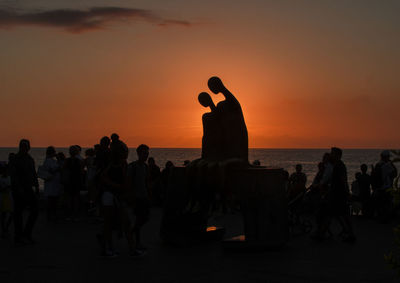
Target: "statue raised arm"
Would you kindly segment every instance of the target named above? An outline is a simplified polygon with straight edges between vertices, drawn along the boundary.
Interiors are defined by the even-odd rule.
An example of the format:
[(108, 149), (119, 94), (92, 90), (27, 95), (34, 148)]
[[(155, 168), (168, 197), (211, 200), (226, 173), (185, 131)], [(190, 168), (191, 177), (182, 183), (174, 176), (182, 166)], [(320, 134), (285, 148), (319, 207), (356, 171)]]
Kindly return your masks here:
[(215, 94), (223, 93), (225, 99), (217, 104), (215, 112), (218, 114), (220, 121), (222, 137), (223, 141), (222, 150), (223, 159), (239, 159), (248, 163), (248, 134), (242, 110), (240, 104), (233, 94), (225, 87), (220, 78), (216, 77), (211, 77), (208, 81), (208, 88)]

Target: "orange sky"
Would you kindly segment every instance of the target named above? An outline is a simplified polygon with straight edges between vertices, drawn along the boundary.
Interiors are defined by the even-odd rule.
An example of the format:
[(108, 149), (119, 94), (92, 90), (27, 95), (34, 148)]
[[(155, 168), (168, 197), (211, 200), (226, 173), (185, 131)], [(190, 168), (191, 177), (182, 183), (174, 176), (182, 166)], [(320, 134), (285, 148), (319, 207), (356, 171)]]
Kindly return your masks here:
[[(357, 148), (398, 148), (400, 133), (396, 128), (400, 119), (399, 103), (400, 83), (397, 77), (400, 60), (400, 20), (393, 11), (400, 7), (397, 1), (387, 1), (383, 6), (374, 1), (337, 1), (333, 2), (307, 1), (303, 6), (294, 1), (252, 1), (243, 3), (200, 1), (176, 1), (158, 1), (116, 1), (113, 6), (140, 9), (153, 13), (151, 17), (116, 20), (115, 15), (99, 29), (90, 29), (72, 33), (70, 28), (51, 22), (33, 22), (29, 17), (19, 18), (5, 26), (0, 17), (0, 38), (2, 49), (0, 56), (0, 85), (1, 105), (0, 146), (15, 146), (20, 138), (29, 138), (34, 146), (66, 146), (71, 144), (94, 145), (101, 136), (117, 132), (130, 147), (144, 142), (153, 147), (200, 147), (202, 131), (201, 116), (205, 110), (197, 101), (198, 92), (207, 91), (207, 81), (210, 76), (219, 75), (241, 103), (248, 129), (250, 147), (304, 148), (337, 146)], [(19, 1), (20, 7), (0, 4), (0, 9), (23, 11), (30, 14), (40, 8), (50, 12), (65, 8), (86, 11), (91, 7), (107, 6), (105, 1), (88, 1), (77, 8), (65, 1), (43, 1), (36, 7), (29, 1)], [(212, 95), (216, 102), (222, 98)]]

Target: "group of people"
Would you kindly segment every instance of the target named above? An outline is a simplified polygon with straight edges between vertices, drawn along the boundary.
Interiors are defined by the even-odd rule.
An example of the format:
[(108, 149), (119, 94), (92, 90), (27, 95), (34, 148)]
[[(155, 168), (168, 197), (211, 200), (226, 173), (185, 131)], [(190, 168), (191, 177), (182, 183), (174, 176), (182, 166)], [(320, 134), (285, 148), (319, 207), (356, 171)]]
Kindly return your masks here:
[(368, 167), (365, 163), (360, 166), (361, 172), (357, 172), (355, 175), (355, 179), (351, 185), (352, 201), (354, 213), (358, 214), (361, 212), (363, 216), (370, 217), (376, 216), (380, 222), (387, 222), (389, 219), (393, 211), (393, 197), (390, 190), (392, 189), (394, 180), (398, 173), (396, 167), (390, 159), (390, 153), (388, 150), (384, 150), (381, 154), (381, 160), (376, 164), (371, 166), (371, 173), (367, 174)]
[[(161, 205), (165, 199), (168, 176), (174, 164), (168, 160), (165, 169), (161, 171), (152, 157), (148, 158), (149, 154), (149, 146), (142, 144), (136, 148), (137, 160), (128, 164), (128, 148), (124, 142), (120, 140), (118, 134), (112, 134), (110, 138), (106, 136), (100, 139), (100, 143), (85, 151), (85, 157), (81, 156), (82, 148), (78, 145), (69, 146), (69, 157), (50, 146), (46, 149), (46, 156), (43, 164), (36, 169), (34, 160), (29, 153), (30, 149), (30, 141), (25, 139), (20, 141), (18, 153), (10, 153), (8, 162), (0, 163), (0, 192), (1, 236), (6, 238), (11, 223), (14, 223), (14, 244), (19, 245), (33, 244), (32, 232), (38, 216), (39, 188), (38, 178), (45, 180), (43, 194), (46, 200), (47, 218), (48, 222), (58, 222), (60, 218), (60, 207), (65, 207), (63, 215), (65, 221), (75, 221), (79, 215), (82, 201), (81, 192), (86, 190), (89, 215), (95, 217), (99, 216), (103, 223), (103, 228), (97, 236), (103, 257), (112, 257), (116, 256), (113, 244), (113, 231), (118, 230), (124, 234), (129, 244), (131, 256), (140, 256), (146, 252), (141, 242), (141, 229), (149, 218), (150, 195), (154, 205)], [(28, 213), (26, 221), (22, 221), (26, 209)]]
[[(113, 231), (118, 230), (127, 240), (131, 256), (142, 256), (146, 250), (141, 241), (141, 229), (149, 219), (151, 205), (162, 205), (165, 200), (169, 174), (175, 165), (169, 160), (162, 172), (156, 164), (154, 158), (149, 157), (149, 146), (142, 144), (136, 148), (137, 160), (128, 164), (128, 148), (116, 133), (110, 136), (101, 138), (100, 143), (85, 151), (85, 157), (81, 156), (81, 147), (77, 145), (70, 146), (68, 157), (51, 146), (46, 149), (46, 158), (36, 171), (35, 162), (29, 154), (30, 144), (26, 138), (20, 141), (18, 153), (10, 153), (8, 163), (0, 163), (0, 187), (1, 231), (3, 237), (14, 222), (14, 242), (18, 245), (33, 243), (32, 233), (38, 214), (39, 177), (44, 180), (44, 195), (47, 201), (47, 218), (50, 222), (59, 220), (60, 198), (65, 201), (65, 221), (72, 221), (77, 218), (81, 201), (81, 191), (87, 191), (89, 214), (102, 217), (103, 229), (96, 235), (101, 247), (101, 254), (106, 257), (116, 257), (113, 241)], [(346, 167), (342, 160), (342, 150), (334, 146), (329, 153), (325, 153), (322, 160), (318, 165), (318, 171), (311, 185), (306, 189), (307, 177), (303, 172), (301, 164), (296, 165), (296, 171), (288, 177), (287, 195), (290, 202), (303, 194), (305, 200), (314, 200), (316, 221), (316, 228), (313, 238), (317, 240), (323, 240), (329, 232), (329, 226), (333, 219), (337, 219), (343, 228), (342, 236), (344, 241), (355, 242), (355, 237), (352, 226), (350, 209), (351, 204), (355, 213), (361, 212), (366, 217), (376, 216), (380, 220), (388, 219), (393, 201), (389, 190), (398, 171), (391, 161), (389, 151), (383, 151), (379, 162), (371, 168), (371, 173), (367, 174), (368, 166), (362, 163), (354, 181), (349, 188)], [(25, 210), (29, 212), (26, 221), (22, 221)], [(190, 166), (190, 161), (185, 161), (184, 166)], [(258, 160), (253, 166), (260, 165)]]
[(307, 176), (303, 173), (301, 164), (296, 164), (296, 171), (288, 178), (288, 187), (287, 196), (290, 204), (301, 201), (308, 205), (315, 214), (317, 226), (315, 232), (312, 236), (314, 240), (324, 240), (330, 232), (329, 228), (333, 219), (336, 219), (342, 227), (341, 235), (346, 242), (354, 242), (356, 238), (353, 231), (350, 215), (354, 214), (361, 214), (365, 217), (374, 217), (383, 222), (388, 221), (393, 212), (393, 197), (390, 191), (393, 185), (393, 181), (397, 175), (397, 170), (390, 158), (390, 151), (384, 150), (381, 154), (381, 159), (375, 166), (371, 165), (371, 173), (367, 174), (368, 166), (364, 163), (360, 167), (361, 172), (355, 173), (355, 178), (350, 187), (348, 183), (347, 173), (347, 169), (342, 160), (342, 150), (333, 146), (330, 153), (325, 153), (322, 160), (318, 165), (318, 171), (311, 185), (307, 188)]

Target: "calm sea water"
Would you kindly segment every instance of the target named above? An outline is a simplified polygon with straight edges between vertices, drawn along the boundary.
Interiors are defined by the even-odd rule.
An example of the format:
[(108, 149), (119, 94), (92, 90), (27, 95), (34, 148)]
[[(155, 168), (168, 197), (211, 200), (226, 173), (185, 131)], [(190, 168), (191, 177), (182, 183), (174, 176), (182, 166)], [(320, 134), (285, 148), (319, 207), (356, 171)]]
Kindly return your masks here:
[[(329, 151), (329, 149), (249, 149), (249, 159), (251, 162), (256, 159), (260, 160), (261, 165), (284, 168), (290, 173), (295, 171), (295, 165), (299, 163), (303, 165), (303, 170), (306, 174), (308, 178), (308, 183), (311, 183), (317, 171), (317, 165), (321, 160), (324, 153)], [(348, 170), (349, 182), (353, 181), (355, 173), (359, 171), (360, 164), (364, 163), (369, 166), (379, 161), (381, 149), (344, 149), (343, 156), (343, 160), (346, 165)], [(150, 156), (154, 157), (161, 170), (165, 165), (168, 160), (172, 161), (176, 166), (181, 166), (185, 160), (193, 160), (199, 158), (201, 153), (201, 149), (175, 148), (155, 148), (150, 150)], [(32, 148), (30, 154), (35, 160), (37, 166), (43, 163), (45, 156), (45, 148)], [(6, 161), (10, 152), (17, 152), (17, 148), (0, 148), (0, 161)], [(136, 154), (135, 149), (130, 148), (128, 161), (132, 161), (136, 159)], [(57, 148), (57, 151), (62, 151), (68, 156), (68, 148)]]

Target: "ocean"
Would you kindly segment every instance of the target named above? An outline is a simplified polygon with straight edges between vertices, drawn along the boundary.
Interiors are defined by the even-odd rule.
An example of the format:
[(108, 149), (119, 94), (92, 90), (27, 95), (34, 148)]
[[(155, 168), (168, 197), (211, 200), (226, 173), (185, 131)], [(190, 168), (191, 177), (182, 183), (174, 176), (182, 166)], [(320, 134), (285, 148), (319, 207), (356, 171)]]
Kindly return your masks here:
[[(307, 184), (311, 183), (317, 171), (317, 166), (325, 152), (329, 152), (329, 149), (268, 149), (254, 148), (249, 150), (249, 159), (251, 163), (256, 159), (260, 161), (263, 166), (284, 168), (290, 173), (295, 172), (295, 164), (302, 164), (303, 168), (303, 172), (307, 175)], [(353, 182), (355, 173), (360, 171), (360, 165), (364, 163), (368, 165), (370, 172), (370, 165), (378, 163), (380, 156), (381, 149), (343, 149), (343, 160), (347, 167), (349, 183)], [(201, 154), (201, 149), (197, 148), (152, 148), (149, 155), (154, 158), (158, 166), (163, 169), (167, 161), (172, 161), (175, 166), (182, 166), (185, 160), (193, 160), (199, 158)], [(36, 167), (42, 164), (45, 157), (45, 148), (32, 148), (30, 152), (36, 163)], [(0, 148), (0, 161), (6, 161), (10, 152), (17, 152), (17, 148)], [(132, 161), (136, 159), (136, 153), (134, 148), (130, 148), (129, 153), (128, 162)], [(68, 157), (68, 148), (56, 148), (57, 151), (63, 151)]]

